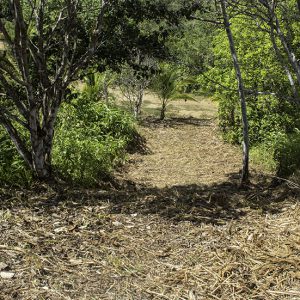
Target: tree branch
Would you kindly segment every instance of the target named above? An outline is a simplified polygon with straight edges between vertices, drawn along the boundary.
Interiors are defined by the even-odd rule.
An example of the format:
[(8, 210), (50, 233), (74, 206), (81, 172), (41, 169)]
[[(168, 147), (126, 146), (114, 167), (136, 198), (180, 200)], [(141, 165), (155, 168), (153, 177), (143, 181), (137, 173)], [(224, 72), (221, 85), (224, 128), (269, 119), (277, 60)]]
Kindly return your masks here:
[(26, 147), (25, 144), (20, 137), (17, 131), (9, 120), (3, 115), (3, 111), (0, 110), (0, 122), (6, 130), (17, 149), (20, 154), (29, 167), (32, 167), (32, 158), (30, 153)]

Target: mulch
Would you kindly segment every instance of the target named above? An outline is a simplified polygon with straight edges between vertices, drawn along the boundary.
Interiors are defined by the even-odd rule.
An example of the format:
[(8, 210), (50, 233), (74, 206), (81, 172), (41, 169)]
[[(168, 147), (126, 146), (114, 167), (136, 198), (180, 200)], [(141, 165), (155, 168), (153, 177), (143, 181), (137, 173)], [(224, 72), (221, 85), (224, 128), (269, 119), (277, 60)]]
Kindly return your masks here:
[[(0, 189), (0, 299), (31, 299), (108, 299), (126, 300), (169, 299), (203, 300), (210, 299), (262, 299), (300, 299), (300, 216), (299, 189), (287, 182), (279, 186), (272, 186), (269, 176), (253, 173), (252, 184), (242, 190), (238, 184), (238, 149), (229, 148), (216, 137), (213, 125), (182, 124), (177, 119), (176, 123), (147, 126), (143, 128), (149, 147), (148, 154), (132, 154), (131, 163), (119, 176), (120, 184), (105, 188), (85, 189), (67, 186), (58, 189), (48, 186), (35, 187), (31, 190)], [(197, 147), (184, 143), (193, 137), (196, 142), (202, 137)], [(195, 157), (187, 166), (186, 156)], [(195, 165), (199, 157), (201, 152), (201, 165)], [(168, 161), (156, 160), (164, 155)], [(189, 169), (191, 176), (183, 176)], [(160, 145), (153, 144), (158, 137)]]

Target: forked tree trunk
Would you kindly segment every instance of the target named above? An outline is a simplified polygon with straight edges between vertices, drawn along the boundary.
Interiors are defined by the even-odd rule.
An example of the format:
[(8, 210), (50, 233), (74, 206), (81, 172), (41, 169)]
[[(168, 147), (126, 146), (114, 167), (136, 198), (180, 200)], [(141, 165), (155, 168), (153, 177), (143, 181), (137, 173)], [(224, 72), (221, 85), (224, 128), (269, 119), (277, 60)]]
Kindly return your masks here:
[(224, 24), (226, 31), (230, 47), (231, 54), (238, 83), (238, 90), (240, 99), (242, 119), (243, 131), (243, 164), (242, 169), (241, 184), (247, 183), (249, 180), (249, 139), (248, 126), (247, 111), (245, 93), (244, 85), (239, 63), (232, 33), (231, 31), (229, 19), (226, 8), (226, 0), (220, 0), (221, 4), (222, 13), (224, 21)]
[(46, 180), (52, 178), (52, 167), (51, 160), (52, 146), (54, 134), (54, 128), (55, 116), (50, 116), (49, 122), (45, 122), (41, 129), (39, 123), (38, 117), (33, 114), (38, 112), (32, 110), (30, 120), (31, 120), (30, 125), (30, 138), (32, 151), (32, 169), (35, 176), (36, 177), (42, 180)]

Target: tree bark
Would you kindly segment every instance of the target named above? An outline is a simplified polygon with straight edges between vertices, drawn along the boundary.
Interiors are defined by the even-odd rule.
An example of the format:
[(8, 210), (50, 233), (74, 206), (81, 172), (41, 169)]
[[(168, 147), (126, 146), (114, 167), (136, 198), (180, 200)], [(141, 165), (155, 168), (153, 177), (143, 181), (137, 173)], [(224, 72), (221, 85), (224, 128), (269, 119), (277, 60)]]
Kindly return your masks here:
[(220, 0), (222, 13), (224, 21), (224, 25), (227, 35), (230, 47), (231, 54), (233, 61), (237, 82), (238, 80), (238, 91), (240, 99), (242, 119), (243, 131), (243, 143), (242, 141), (243, 149), (243, 162), (241, 180), (241, 184), (246, 184), (249, 180), (249, 137), (248, 128), (247, 109), (246, 102), (244, 85), (239, 63), (237, 53), (235, 47), (234, 41), (230, 26), (229, 18), (227, 13), (226, 4), (226, 0)]
[(39, 120), (39, 111), (36, 106), (33, 106), (30, 111), (29, 121), (30, 133), (30, 137), (32, 152), (32, 158), (34, 175), (39, 178), (43, 180), (50, 177), (51, 173), (46, 163), (45, 154), (45, 144), (44, 140), (47, 134), (44, 127), (41, 128)]

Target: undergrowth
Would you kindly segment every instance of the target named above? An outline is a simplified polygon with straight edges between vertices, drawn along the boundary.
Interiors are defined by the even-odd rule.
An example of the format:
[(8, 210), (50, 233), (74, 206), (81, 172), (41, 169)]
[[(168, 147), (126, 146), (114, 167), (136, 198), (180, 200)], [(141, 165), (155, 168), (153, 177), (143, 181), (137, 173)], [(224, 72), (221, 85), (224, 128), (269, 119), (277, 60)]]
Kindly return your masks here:
[[(55, 135), (52, 156), (52, 160), (54, 171), (58, 176), (71, 183), (91, 186), (102, 180), (107, 178), (113, 169), (124, 161), (126, 156), (126, 147), (136, 138), (137, 134), (134, 122), (130, 116), (122, 111), (116, 108), (106, 106), (103, 102), (95, 101), (84, 94), (77, 94), (76, 98), (63, 104), (59, 112), (55, 131)], [(0, 185), (12, 185), (29, 186), (32, 181), (32, 175), (30, 170), (26, 166), (7, 134), (1, 127), (0, 129)]]
[(254, 163), (259, 165), (265, 170), (283, 177), (287, 177), (294, 176), (300, 169), (300, 131), (296, 131), (291, 134), (285, 134), (279, 133), (274, 137), (252, 147), (250, 155)]
[(10, 184), (28, 186), (32, 180), (31, 171), (27, 167), (22, 159), (19, 155), (14, 145), (7, 134), (4, 129), (0, 127), (0, 185), (12, 185)]
[(59, 113), (53, 152), (53, 163), (56, 169), (68, 180), (74, 183), (85, 185), (92, 185), (108, 176), (112, 169), (124, 161), (126, 154), (126, 147), (134, 137), (135, 133), (134, 122), (130, 116), (116, 108), (109, 107), (101, 102), (93, 102), (78, 98), (69, 103), (65, 103)]

